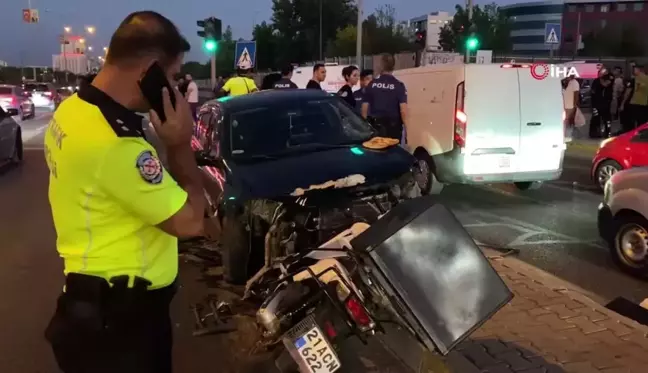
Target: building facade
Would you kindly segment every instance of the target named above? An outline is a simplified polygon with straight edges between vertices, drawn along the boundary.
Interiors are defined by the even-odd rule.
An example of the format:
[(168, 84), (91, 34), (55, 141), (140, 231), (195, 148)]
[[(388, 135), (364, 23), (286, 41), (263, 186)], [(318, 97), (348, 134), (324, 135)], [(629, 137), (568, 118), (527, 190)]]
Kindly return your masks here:
[(547, 1), (521, 3), (504, 6), (500, 8), (509, 19), (511, 30), (512, 54), (521, 56), (526, 55), (533, 55), (538, 56), (550, 54), (551, 48), (558, 50), (559, 46), (545, 43), (545, 23), (557, 23), (562, 24), (563, 20), (564, 1), (550, 0)]
[(65, 35), (59, 40), (60, 44), (60, 53), (52, 56), (52, 67), (54, 71), (67, 71), (78, 75), (87, 74), (92, 70), (94, 61), (87, 54), (86, 39), (80, 36)]
[(648, 1), (632, 1), (588, 0), (567, 0), (564, 5), (561, 51), (563, 55), (576, 54), (583, 36), (603, 30), (608, 30), (612, 32), (621, 32), (625, 28), (639, 34), (638, 38), (644, 42), (644, 50), (648, 52), (648, 39), (644, 37), (648, 32)]
[(418, 31), (426, 31), (426, 50), (441, 50), (439, 39), (441, 29), (449, 22), (453, 19), (453, 16), (447, 12), (438, 11), (440, 12), (432, 12), (428, 14), (410, 19), (408, 22), (409, 27), (412, 34)]

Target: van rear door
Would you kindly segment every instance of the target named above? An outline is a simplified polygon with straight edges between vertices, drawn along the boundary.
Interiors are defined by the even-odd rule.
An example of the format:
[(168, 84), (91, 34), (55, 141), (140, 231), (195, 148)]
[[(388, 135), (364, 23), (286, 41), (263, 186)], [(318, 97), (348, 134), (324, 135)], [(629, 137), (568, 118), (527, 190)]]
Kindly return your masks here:
[(560, 79), (549, 76), (539, 80), (533, 77), (528, 69), (524, 68), (514, 69), (518, 70), (520, 86), (520, 106), (521, 124), (518, 172), (527, 172), (560, 170), (564, 148), (564, 133), (562, 88)]
[(501, 174), (517, 172), (517, 154), (519, 150), (520, 120), (520, 97), (518, 81), (518, 69), (512, 69), (500, 68), (500, 65), (488, 65), (472, 64), (465, 67), (465, 96), (464, 107), (466, 119), (464, 158), (464, 174), (469, 175)]

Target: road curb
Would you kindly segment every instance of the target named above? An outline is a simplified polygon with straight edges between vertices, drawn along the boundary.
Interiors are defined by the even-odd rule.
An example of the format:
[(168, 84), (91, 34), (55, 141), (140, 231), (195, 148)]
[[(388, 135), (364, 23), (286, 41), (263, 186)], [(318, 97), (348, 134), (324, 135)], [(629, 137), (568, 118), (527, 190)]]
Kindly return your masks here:
[(499, 251), (487, 248), (482, 249), (489, 260), (496, 261), (513, 271), (532, 280), (548, 288), (553, 291), (567, 296), (599, 312), (624, 325), (641, 333), (646, 337), (648, 336), (648, 327), (633, 320), (608, 309), (604, 305), (607, 301), (599, 296), (576, 285), (560, 278), (552, 274), (512, 256), (505, 256)]

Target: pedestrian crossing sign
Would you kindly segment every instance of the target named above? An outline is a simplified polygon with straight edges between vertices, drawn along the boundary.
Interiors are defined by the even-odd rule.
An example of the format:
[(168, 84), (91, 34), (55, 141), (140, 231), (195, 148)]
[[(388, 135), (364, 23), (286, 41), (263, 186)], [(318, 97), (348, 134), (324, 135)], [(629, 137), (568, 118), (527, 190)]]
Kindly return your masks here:
[(246, 47), (242, 52), (237, 63), (237, 67), (248, 69), (252, 67), (252, 63), (250, 57), (249, 52)]
[(545, 44), (560, 44), (561, 36), (561, 25), (558, 23), (545, 23)]
[(236, 43), (234, 63), (234, 68), (250, 69), (255, 67), (256, 41), (240, 41)]

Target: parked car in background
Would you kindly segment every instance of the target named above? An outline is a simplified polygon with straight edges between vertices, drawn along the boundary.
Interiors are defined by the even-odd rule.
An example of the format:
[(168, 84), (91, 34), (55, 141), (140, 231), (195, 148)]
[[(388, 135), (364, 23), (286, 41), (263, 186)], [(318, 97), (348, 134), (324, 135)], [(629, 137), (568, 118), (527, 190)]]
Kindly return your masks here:
[(36, 107), (47, 107), (53, 109), (57, 108), (61, 101), (61, 97), (52, 83), (39, 83), (33, 82), (23, 84), (23, 91), (31, 94), (31, 98), (34, 103)]
[(6, 110), (0, 107), (0, 165), (4, 165), (8, 163), (13, 164), (19, 164), (23, 158), (23, 147), (21, 129), (20, 125), (12, 118), (19, 114), (18, 109), (14, 108), (9, 108)]
[(603, 140), (592, 162), (591, 175), (593, 180), (602, 192), (606, 184), (614, 174), (619, 171), (636, 167), (648, 166), (648, 122), (633, 130), (612, 138)]
[(637, 277), (645, 278), (648, 274), (648, 168), (640, 167), (615, 173), (605, 184), (603, 202), (599, 205), (598, 220), (598, 228), (600, 236), (608, 243), (612, 259), (624, 272)]
[(22, 120), (36, 116), (35, 115), (35, 106), (31, 99), (29, 94), (24, 93), (21, 88), (13, 85), (4, 85), (0, 85), (0, 106), (6, 111), (10, 109), (16, 109), (18, 112), (17, 116), (19, 116)]

